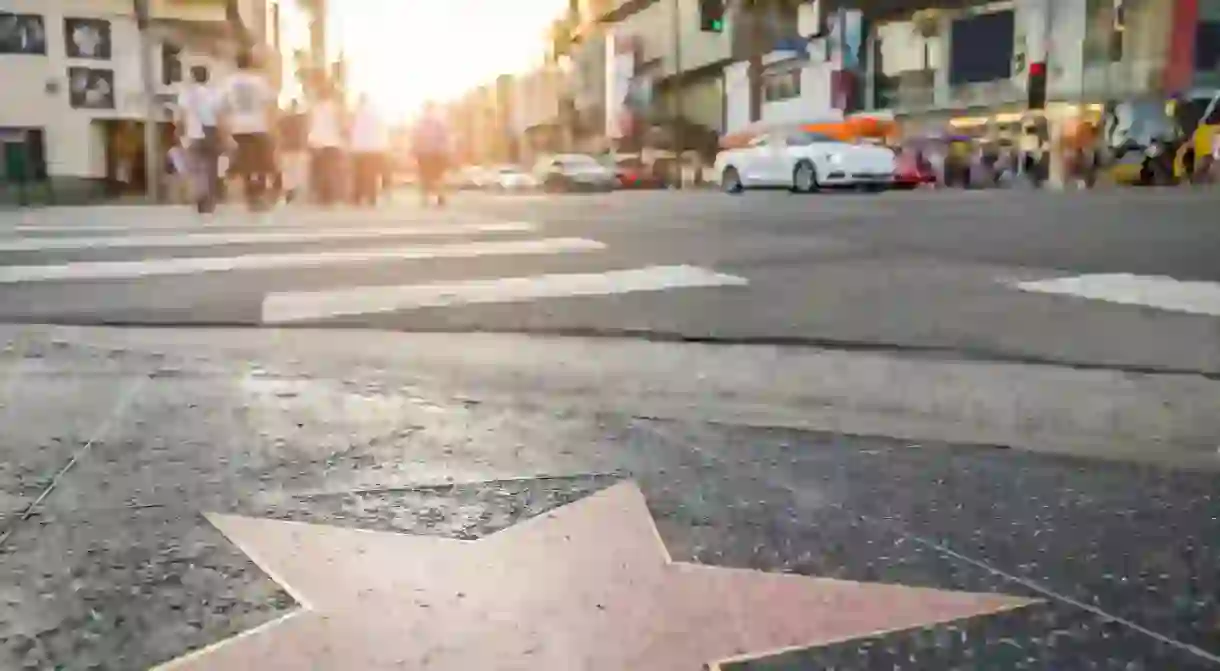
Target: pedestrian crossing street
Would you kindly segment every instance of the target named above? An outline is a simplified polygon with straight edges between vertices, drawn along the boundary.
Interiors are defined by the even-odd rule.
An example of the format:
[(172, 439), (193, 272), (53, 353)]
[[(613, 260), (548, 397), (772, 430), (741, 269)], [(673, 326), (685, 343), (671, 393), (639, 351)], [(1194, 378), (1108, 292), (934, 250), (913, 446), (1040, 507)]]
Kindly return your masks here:
[(509, 304), (556, 298), (576, 298), (715, 287), (745, 287), (745, 278), (698, 266), (625, 258), (598, 239), (547, 232), (546, 227), (533, 222), (488, 220), (437, 210), (322, 211), (289, 207), (262, 215), (230, 209), (205, 220), (186, 208), (113, 208), (76, 211), (31, 211), (0, 225), (0, 318), (66, 315), (112, 321), (111, 315), (166, 313), (189, 316), (193, 305), (206, 306), (216, 321), (271, 324), (318, 323), (328, 319), (470, 305)]

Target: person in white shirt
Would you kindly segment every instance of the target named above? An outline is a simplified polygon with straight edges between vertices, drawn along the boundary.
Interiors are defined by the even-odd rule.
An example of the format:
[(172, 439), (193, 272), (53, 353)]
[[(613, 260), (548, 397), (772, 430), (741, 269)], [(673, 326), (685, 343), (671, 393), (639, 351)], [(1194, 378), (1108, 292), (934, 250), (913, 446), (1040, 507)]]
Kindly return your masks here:
[(238, 70), (229, 78), (224, 87), (224, 99), (227, 127), (236, 144), (235, 168), (244, 181), (246, 201), (251, 209), (261, 209), (265, 204), (264, 197), (274, 180), (278, 171), (272, 132), (275, 125), (276, 96), (266, 77), (258, 68), (251, 51), (243, 50), (237, 57)]
[(341, 197), (342, 166), (346, 132), (346, 122), (343, 107), (332, 86), (323, 85), (309, 111), (309, 129), (307, 141), (311, 156), (310, 175), (317, 201), (324, 206), (330, 206)]
[(209, 83), (209, 74), (206, 67), (196, 66), (191, 69), (191, 80), (183, 86), (179, 93), (176, 106), (176, 124), (184, 145), (188, 150), (187, 168), (193, 188), (193, 195), (198, 211), (204, 213), (214, 211), (219, 192), (218, 162), (221, 151), (219, 128), (220, 99)]
[(448, 124), (436, 103), (429, 101), (425, 105), (422, 117), (417, 122), (412, 134), (412, 150), (415, 155), (421, 190), (422, 203), (426, 208), (434, 196), (438, 205), (443, 207), (445, 203), (445, 175), (449, 165), (452, 142)]
[(184, 134), (176, 134), (174, 143), (167, 149), (167, 180), (169, 188), (169, 199), (171, 203), (178, 204), (193, 202), (192, 175), (190, 170), (189, 145)]
[(288, 109), (279, 119), (277, 145), (280, 161), (281, 187), (287, 203), (294, 202), (306, 188), (309, 165), (307, 147), (308, 125), (308, 115), (302, 110), (298, 101), (293, 100)]
[(352, 122), (352, 133), (351, 150), (353, 158), (353, 197), (355, 204), (373, 206), (377, 203), (389, 145), (389, 137), (388, 132), (379, 114), (366, 95), (362, 94)]

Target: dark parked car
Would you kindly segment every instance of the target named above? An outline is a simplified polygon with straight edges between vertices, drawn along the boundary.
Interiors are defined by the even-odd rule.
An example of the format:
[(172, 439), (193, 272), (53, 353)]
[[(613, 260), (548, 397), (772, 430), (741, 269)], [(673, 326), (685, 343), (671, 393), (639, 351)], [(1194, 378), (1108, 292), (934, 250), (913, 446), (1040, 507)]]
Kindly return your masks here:
[(664, 173), (658, 169), (658, 165), (649, 166), (637, 158), (624, 158), (617, 161), (615, 169), (619, 189), (663, 189), (669, 187), (669, 182)]
[(614, 171), (604, 166), (591, 156), (579, 154), (563, 154), (542, 159), (536, 165), (533, 172), (535, 177), (545, 191), (552, 192), (597, 191), (612, 191), (617, 185), (617, 178)]

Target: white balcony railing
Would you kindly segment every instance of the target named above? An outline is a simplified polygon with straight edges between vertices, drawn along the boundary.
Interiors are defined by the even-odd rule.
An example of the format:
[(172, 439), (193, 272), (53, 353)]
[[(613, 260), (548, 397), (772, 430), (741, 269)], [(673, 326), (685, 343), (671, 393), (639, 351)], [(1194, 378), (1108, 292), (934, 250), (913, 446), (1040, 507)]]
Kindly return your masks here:
[[(150, 18), (157, 20), (166, 20), (210, 22), (223, 22), (226, 18), (227, 0), (148, 0)], [(133, 0), (97, 0), (98, 12), (104, 14), (133, 16), (135, 11)], [(238, 5), (240, 13), (250, 26), (257, 26), (262, 4), (254, 0), (239, 0)]]
[[(157, 20), (208, 21), (225, 21), (226, 0), (148, 0), (150, 17)], [(100, 0), (98, 11), (105, 14), (134, 15), (135, 11), (133, 0)]]
[(1009, 78), (990, 81), (957, 85), (950, 88), (948, 104), (952, 107), (970, 107), (999, 105), (1015, 103), (1024, 99), (1025, 90), (1016, 79)]

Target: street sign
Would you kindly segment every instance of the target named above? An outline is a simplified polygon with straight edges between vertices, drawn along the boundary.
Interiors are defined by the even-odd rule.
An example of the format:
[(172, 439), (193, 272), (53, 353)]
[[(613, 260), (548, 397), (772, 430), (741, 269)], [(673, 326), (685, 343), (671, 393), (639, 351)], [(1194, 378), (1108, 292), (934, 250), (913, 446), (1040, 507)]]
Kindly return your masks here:
[(806, 54), (808, 51), (809, 40), (805, 38), (783, 38), (777, 41), (774, 46), (774, 51), (792, 51), (801, 54)]

